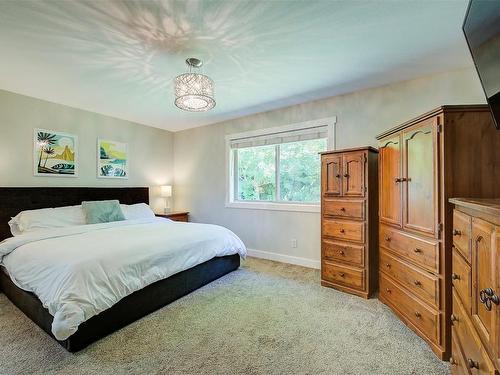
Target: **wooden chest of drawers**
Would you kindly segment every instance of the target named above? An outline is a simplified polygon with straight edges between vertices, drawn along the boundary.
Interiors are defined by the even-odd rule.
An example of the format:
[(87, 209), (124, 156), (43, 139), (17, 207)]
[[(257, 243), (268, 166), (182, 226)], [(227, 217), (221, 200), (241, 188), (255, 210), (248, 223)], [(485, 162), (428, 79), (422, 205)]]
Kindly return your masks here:
[(331, 287), (366, 298), (377, 288), (377, 245), (378, 239), (377, 216), (378, 195), (377, 172), (377, 151), (370, 147), (328, 152), (322, 154), (321, 220), (322, 242), (322, 261), (321, 282), (323, 286)]
[(452, 271), (451, 278), (453, 293), (452, 313), (451, 317), (452, 325), (452, 355), (450, 360), (453, 374), (497, 374), (500, 368), (500, 200), (450, 199), (455, 205), (453, 227)]

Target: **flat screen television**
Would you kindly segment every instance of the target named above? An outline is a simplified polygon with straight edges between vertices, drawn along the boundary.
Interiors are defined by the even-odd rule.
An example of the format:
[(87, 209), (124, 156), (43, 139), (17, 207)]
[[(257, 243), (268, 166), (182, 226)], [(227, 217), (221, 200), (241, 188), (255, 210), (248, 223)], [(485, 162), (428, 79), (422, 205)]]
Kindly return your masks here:
[(468, 7), (463, 26), (463, 30), (476, 68), (496, 125), (497, 129), (500, 129), (500, 0), (471, 0)]

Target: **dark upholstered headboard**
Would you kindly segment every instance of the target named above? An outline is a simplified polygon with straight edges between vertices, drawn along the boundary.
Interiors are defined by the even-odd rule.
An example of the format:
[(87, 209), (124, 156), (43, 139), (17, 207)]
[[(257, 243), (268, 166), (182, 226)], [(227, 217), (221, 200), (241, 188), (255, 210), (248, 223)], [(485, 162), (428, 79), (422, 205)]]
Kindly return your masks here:
[(145, 187), (119, 188), (68, 187), (0, 187), (0, 242), (4, 239), (12, 236), (8, 224), (9, 219), (24, 210), (79, 205), (83, 201), (116, 199), (124, 204), (149, 203), (149, 189)]

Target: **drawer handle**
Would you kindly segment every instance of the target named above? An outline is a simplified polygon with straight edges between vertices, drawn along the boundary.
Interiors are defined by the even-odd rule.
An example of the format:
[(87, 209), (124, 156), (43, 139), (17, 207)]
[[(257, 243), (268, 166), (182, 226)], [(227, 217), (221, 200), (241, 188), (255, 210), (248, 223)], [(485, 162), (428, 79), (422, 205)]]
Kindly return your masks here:
[(474, 368), (479, 369), (479, 364), (478, 362), (473, 360), (469, 358), (468, 360), (467, 358), (467, 363), (468, 367), (472, 369)]
[(481, 290), (479, 296), (480, 302), (484, 304), (487, 311), (491, 311), (493, 302), (497, 306), (500, 302), (500, 298), (495, 293), (493, 289), (492, 288), (489, 288)]
[(392, 293), (391, 289), (387, 288), (386, 289), (387, 294), (388, 293)]
[(396, 178), (395, 179), (395, 183), (399, 183), (402, 182), (402, 178), (398, 177)]
[(340, 250), (339, 253), (340, 255), (344, 256), (345, 254), (343, 250)]
[(337, 175), (334, 177), (339, 178), (342, 176), (340, 174), (335, 174)]
[(452, 313), (450, 319), (453, 325), (453, 322), (457, 322), (460, 320), (453, 314)]
[(453, 272), (451, 276), (452, 280), (460, 280), (460, 276), (458, 274), (454, 273)]
[(390, 240), (391, 242), (391, 237), (389, 236), (385, 236), (385, 241), (389, 242)]
[(419, 319), (421, 318), (421, 314), (419, 312), (415, 312), (415, 316), (418, 320)]
[(345, 231), (342, 227), (340, 230), (340, 233), (345, 233)]
[(341, 277), (345, 277), (345, 273), (339, 273), (340, 278)]
[(450, 364), (453, 366), (455, 366), (459, 363), (452, 357), (450, 357)]
[(453, 229), (453, 235), (455, 236), (459, 236), (461, 235), (461, 231), (457, 229)]
[(349, 177), (349, 174), (345, 173), (347, 174), (344, 174), (344, 177), (347, 178)]
[(415, 248), (414, 251), (416, 253), (420, 253), (423, 251), (419, 248)]
[(419, 280), (415, 280), (414, 283), (414, 285), (419, 286), (421, 285), (421, 282)]
[(340, 207), (340, 211), (345, 212), (346, 210), (343, 206), (341, 209)]
[(386, 266), (387, 268), (391, 268), (391, 264), (387, 263)]

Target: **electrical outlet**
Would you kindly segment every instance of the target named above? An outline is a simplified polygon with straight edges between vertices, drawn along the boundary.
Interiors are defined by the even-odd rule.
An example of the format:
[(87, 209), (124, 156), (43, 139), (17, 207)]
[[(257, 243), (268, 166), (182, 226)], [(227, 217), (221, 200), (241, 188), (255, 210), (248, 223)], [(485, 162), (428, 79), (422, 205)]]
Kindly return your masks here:
[(292, 240), (291, 238), (291, 247), (293, 248), (297, 248), (297, 239), (293, 238)]

